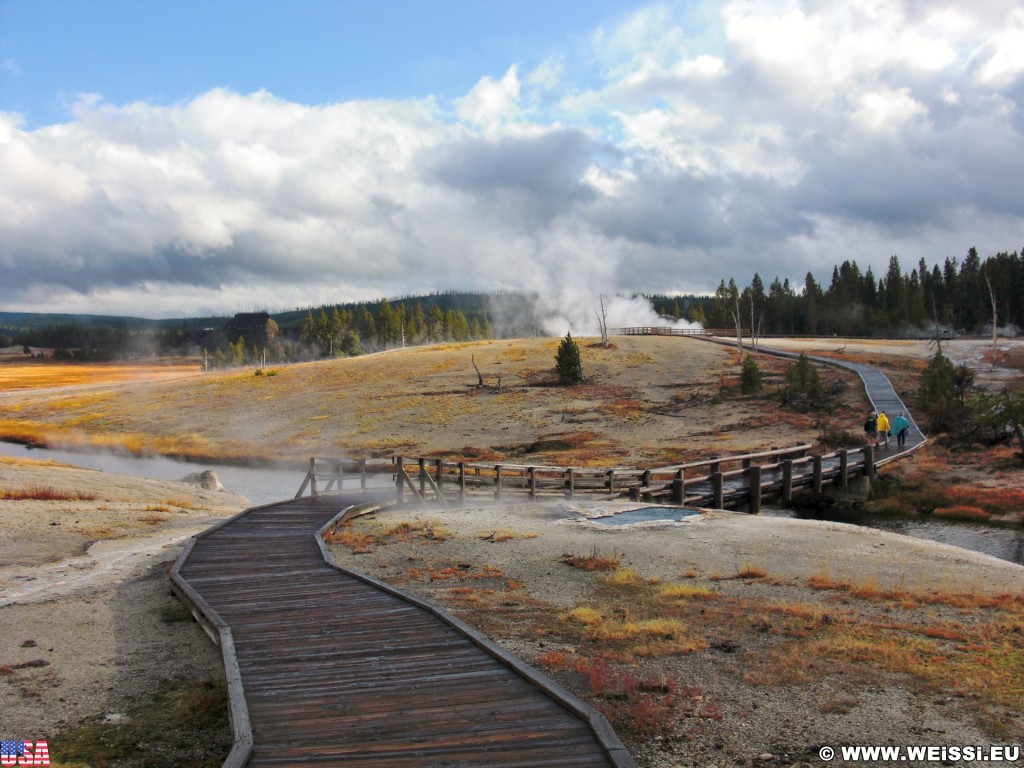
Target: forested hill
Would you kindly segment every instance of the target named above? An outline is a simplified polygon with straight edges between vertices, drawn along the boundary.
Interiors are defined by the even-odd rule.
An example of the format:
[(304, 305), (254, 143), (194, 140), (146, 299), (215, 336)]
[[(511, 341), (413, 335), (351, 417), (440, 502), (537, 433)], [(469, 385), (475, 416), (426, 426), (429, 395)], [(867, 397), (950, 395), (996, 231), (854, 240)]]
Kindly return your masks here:
[[(536, 295), (524, 292), (450, 292), (302, 308), (277, 313), (251, 312), (236, 315), (153, 320), (125, 317), (0, 312), (0, 347), (52, 348), (62, 356), (90, 359), (152, 354), (196, 354), (223, 365), (357, 354), (402, 345), (499, 337), (531, 336), (544, 332)], [(870, 267), (862, 271), (854, 260), (834, 267), (827, 285), (808, 272), (801, 286), (774, 276), (768, 284), (758, 272), (744, 288), (733, 278), (723, 279), (714, 295), (645, 295), (655, 311), (667, 319), (679, 318), (718, 328), (739, 326), (762, 335), (828, 335), (881, 337), (990, 333), (994, 317), (1002, 332), (1015, 334), (1024, 321), (1024, 259), (1017, 253), (1000, 253), (982, 260), (973, 248), (962, 261), (949, 257), (940, 265), (920, 261), (907, 273), (894, 255), (884, 276), (876, 277)]]

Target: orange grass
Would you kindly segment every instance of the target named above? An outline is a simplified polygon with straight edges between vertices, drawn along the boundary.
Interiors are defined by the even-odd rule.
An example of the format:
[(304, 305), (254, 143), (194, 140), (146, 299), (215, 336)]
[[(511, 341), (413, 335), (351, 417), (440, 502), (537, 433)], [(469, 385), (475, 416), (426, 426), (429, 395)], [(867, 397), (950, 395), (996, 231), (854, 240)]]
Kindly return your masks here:
[(73, 363), (43, 361), (23, 362), (9, 362), (0, 364), (0, 391), (7, 391), (83, 385), (99, 385), (171, 379), (198, 374), (199, 366), (195, 361), (174, 360), (163, 364), (141, 363)]
[(933, 511), (933, 516), (950, 519), (969, 521), (978, 521), (982, 522), (987, 521), (991, 518), (991, 514), (976, 506), (958, 505), (946, 507), (938, 507)]
[[(1024, 645), (1018, 640), (1024, 633), (1024, 595), (985, 596), (941, 593), (914, 593), (901, 589), (883, 590), (873, 583), (855, 584), (816, 574), (807, 583), (812, 589), (839, 591), (864, 604), (887, 602), (881, 621), (873, 609), (862, 612), (854, 605), (838, 611), (815, 602), (793, 599), (773, 602), (701, 591), (700, 585), (662, 585), (653, 579), (610, 577), (597, 578), (597, 587), (584, 612), (563, 614), (563, 624), (551, 632), (582, 649), (595, 642), (609, 661), (632, 663), (635, 659), (699, 651), (714, 642), (759, 648), (738, 658), (736, 673), (751, 685), (790, 685), (807, 683), (838, 675), (852, 683), (881, 684), (889, 674), (904, 675), (908, 685), (926, 692), (948, 688), (950, 679), (965, 693), (980, 718), (997, 731), (1004, 726), (997, 707), (1012, 707), (1024, 697)], [(931, 610), (940, 605), (956, 613), (952, 615)]]
[(566, 553), (562, 556), (561, 561), (575, 568), (586, 571), (612, 571), (620, 567), (621, 562), (621, 558), (618, 554), (606, 555), (602, 555), (596, 549), (589, 555), (578, 555)]
[(39, 501), (94, 501), (98, 497), (94, 494), (53, 488), (46, 486), (33, 486), (25, 489), (0, 489), (0, 499), (16, 501), (32, 500)]

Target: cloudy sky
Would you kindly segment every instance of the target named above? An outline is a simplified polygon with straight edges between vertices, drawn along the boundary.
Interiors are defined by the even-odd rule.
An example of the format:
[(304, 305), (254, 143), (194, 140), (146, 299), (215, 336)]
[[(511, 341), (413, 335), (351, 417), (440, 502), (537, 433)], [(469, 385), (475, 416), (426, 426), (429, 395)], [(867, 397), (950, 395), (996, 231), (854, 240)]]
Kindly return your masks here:
[(176, 316), (292, 307), (454, 289), (570, 291), (583, 303), (612, 292), (711, 292), (724, 276), (746, 285), (755, 272), (801, 284), (808, 270), (827, 284), (833, 265), (849, 258), (882, 273), (894, 253), (908, 271), (922, 257), (932, 264), (976, 246), (983, 257), (1024, 246), (1024, 9), (1017, 0), (749, 0), (644, 4), (605, 0), (147, 0), (0, 0), (0, 309)]

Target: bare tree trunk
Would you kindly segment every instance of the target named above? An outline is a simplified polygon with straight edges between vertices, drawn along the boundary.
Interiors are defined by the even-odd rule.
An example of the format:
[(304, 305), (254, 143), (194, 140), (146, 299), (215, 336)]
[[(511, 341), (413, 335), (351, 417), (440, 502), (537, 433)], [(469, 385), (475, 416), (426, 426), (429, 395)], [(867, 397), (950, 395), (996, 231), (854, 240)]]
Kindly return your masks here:
[(610, 344), (608, 333), (606, 315), (606, 311), (603, 300), (603, 295), (599, 296), (601, 310), (598, 319), (602, 342), (602, 346), (607, 348)]
[(737, 343), (738, 350), (742, 353), (743, 348), (742, 337), (742, 321), (739, 292), (737, 292), (735, 296), (735, 310), (731, 311), (732, 316), (736, 325)]
[(755, 320), (755, 315), (754, 294), (751, 290), (750, 301), (751, 336), (751, 349), (756, 352), (758, 337), (758, 327)]
[(475, 362), (475, 356), (471, 354), (471, 360), (478, 377), (478, 388), (482, 388), (484, 386), (484, 382), (480, 371)]
[(997, 320), (997, 304), (994, 290), (990, 280), (986, 272), (985, 277), (989, 291), (993, 314), (992, 321), (992, 365), (995, 365), (997, 346), (997, 331), (998, 327)]

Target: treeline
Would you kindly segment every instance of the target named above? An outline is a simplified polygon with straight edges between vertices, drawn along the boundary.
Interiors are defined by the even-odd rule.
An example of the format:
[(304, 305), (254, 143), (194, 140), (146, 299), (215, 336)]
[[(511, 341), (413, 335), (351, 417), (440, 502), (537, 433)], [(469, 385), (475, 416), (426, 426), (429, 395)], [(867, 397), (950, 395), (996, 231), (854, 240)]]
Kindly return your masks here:
[[(0, 347), (53, 348), (57, 356), (96, 360), (157, 354), (201, 355), (223, 364), (294, 361), (325, 356), (354, 355), (401, 345), (539, 335), (536, 295), (524, 292), (449, 292), (424, 296), (309, 307), (281, 313), (244, 313), (231, 318), (188, 318), (169, 320), (60, 315), (62, 322), (41, 327), (41, 315), (0, 313)], [(997, 326), (1012, 334), (1024, 321), (1024, 260), (1016, 253), (1001, 253), (982, 260), (973, 247), (964, 259), (948, 258), (941, 264), (928, 265), (923, 258), (907, 273), (893, 255), (885, 274), (877, 278), (870, 267), (862, 271), (855, 260), (834, 267), (827, 287), (808, 272), (801, 287), (775, 277), (768, 286), (757, 273), (744, 289), (734, 279), (722, 280), (713, 296), (646, 295), (657, 313), (717, 328), (740, 327), (748, 335), (838, 335), (892, 337), (990, 332), (995, 304)]]
[(308, 311), (299, 330), (299, 341), (308, 348), (316, 349), (321, 356), (357, 355), (369, 350), (378, 350), (403, 345), (415, 345), (445, 341), (457, 342), (493, 338), (494, 334), (487, 314), (483, 313), (468, 320), (464, 311), (451, 307), (443, 311), (438, 303), (434, 303), (425, 311), (421, 301), (414, 299), (409, 310), (403, 300), (393, 305), (387, 300), (381, 300), (372, 311), (369, 305), (358, 305), (353, 309), (334, 307)]
[[(449, 294), (436, 294), (436, 300), (410, 298), (323, 306), (271, 316), (265, 312), (239, 314), (219, 328), (189, 329), (185, 327), (170, 327), (161, 332), (158, 345), (163, 354), (201, 354), (207, 366), (217, 367), (299, 361), (327, 357), (354, 356), (395, 347), (447, 341), (461, 342), (495, 337), (487, 304), (494, 298), (486, 294)], [(510, 295), (502, 295), (506, 305), (514, 300)], [(521, 295), (514, 301), (525, 302), (525, 296)]]
[(909, 273), (903, 270), (897, 256), (891, 256), (886, 274), (876, 278), (869, 266), (863, 273), (855, 261), (846, 261), (833, 269), (830, 283), (824, 288), (809, 271), (800, 289), (776, 277), (767, 288), (759, 274), (755, 274), (749, 285), (741, 290), (733, 279), (723, 280), (706, 305), (706, 325), (712, 327), (734, 327), (738, 325), (756, 335), (836, 335), (894, 337), (945, 334), (971, 334), (991, 332), (994, 303), (998, 327), (1014, 334), (1024, 319), (1024, 261), (1018, 253), (1000, 253), (983, 261), (973, 247), (962, 261), (952, 257), (930, 267), (923, 258)]
[(0, 330), (0, 347), (21, 346), (27, 355), (34, 348), (52, 349), (54, 358), (100, 361), (118, 357), (149, 355), (154, 353), (153, 340), (155, 331), (152, 326), (122, 321), (113, 321), (107, 324), (89, 324), (63, 323), (55, 326), (22, 328), (8, 327)]

